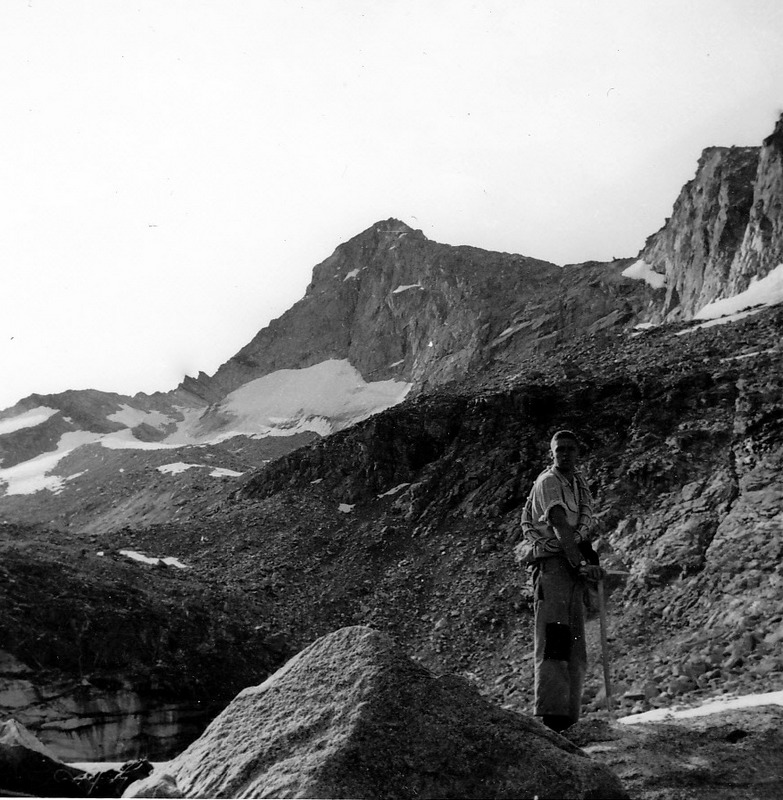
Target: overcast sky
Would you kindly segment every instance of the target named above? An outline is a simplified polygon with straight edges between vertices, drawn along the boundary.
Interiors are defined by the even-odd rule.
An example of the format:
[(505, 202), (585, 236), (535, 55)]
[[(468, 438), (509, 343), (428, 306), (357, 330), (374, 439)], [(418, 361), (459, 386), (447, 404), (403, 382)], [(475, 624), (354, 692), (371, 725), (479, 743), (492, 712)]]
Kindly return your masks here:
[(437, 241), (519, 253), (560, 263), (635, 255), (668, 215), (681, 186), (694, 175), (701, 149), (713, 145), (759, 145), (783, 110), (783, 5), (779, 0), (410, 0), (3, 0), (0, 4), (0, 251), (2, 282), (0, 302), (1, 409), (29, 394), (85, 387), (127, 393), (172, 389), (185, 374), (210, 373), (303, 295), (313, 267), (344, 241), (378, 220), (396, 216)]

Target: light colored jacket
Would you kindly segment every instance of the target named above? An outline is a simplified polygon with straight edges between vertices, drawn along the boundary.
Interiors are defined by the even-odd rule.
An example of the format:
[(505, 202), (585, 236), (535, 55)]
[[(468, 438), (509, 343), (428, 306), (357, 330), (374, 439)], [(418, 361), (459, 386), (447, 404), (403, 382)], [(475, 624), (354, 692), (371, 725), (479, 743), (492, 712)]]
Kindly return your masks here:
[(565, 511), (567, 521), (576, 528), (575, 539), (577, 543), (587, 540), (593, 517), (593, 499), (586, 481), (580, 472), (575, 471), (574, 480), (570, 482), (553, 466), (541, 472), (534, 483), (522, 514), (521, 522), (524, 538), (530, 546), (527, 561), (563, 552), (563, 548), (549, 520), (549, 515), (552, 509), (559, 506)]

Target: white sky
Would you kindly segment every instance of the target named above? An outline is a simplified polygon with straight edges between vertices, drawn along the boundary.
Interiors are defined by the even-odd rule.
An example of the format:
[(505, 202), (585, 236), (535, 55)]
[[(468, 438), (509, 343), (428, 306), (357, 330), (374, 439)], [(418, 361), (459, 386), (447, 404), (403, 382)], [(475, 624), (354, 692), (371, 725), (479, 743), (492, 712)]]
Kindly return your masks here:
[(693, 176), (701, 149), (711, 145), (759, 145), (783, 109), (783, 6), (776, 0), (301, 0), (3, 0), (0, 4), (0, 365), (0, 409), (31, 393), (86, 387), (126, 393), (172, 389), (186, 373), (213, 370), (303, 295), (312, 268), (339, 244), (380, 219), (396, 216), (439, 241), (521, 253), (560, 263), (636, 255), (647, 236), (662, 226), (682, 185)]

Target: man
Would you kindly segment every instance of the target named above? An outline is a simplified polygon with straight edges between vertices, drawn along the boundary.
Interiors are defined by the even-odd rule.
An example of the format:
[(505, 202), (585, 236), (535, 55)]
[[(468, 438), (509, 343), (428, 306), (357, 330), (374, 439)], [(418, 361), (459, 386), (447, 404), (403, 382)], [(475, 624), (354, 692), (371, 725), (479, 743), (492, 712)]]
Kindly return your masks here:
[(585, 612), (584, 598), (587, 581), (599, 581), (604, 573), (597, 565), (588, 563), (579, 546), (585, 542), (592, 522), (593, 500), (584, 478), (576, 469), (579, 452), (577, 437), (571, 431), (560, 430), (550, 440), (554, 464), (537, 477), (522, 516), (522, 527), (526, 542), (517, 548), (526, 548), (529, 562), (533, 564), (535, 631), (535, 714), (542, 717), (544, 724), (556, 731), (561, 731), (579, 720), (587, 659), (584, 629)]

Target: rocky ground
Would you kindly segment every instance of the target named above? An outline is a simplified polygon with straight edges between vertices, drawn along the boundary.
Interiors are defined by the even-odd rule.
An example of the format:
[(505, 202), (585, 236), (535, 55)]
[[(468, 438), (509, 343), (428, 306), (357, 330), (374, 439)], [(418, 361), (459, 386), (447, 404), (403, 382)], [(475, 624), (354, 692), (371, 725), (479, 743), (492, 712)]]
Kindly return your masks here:
[(722, 712), (708, 716), (634, 725), (620, 725), (594, 718), (582, 721), (566, 733), (567, 739), (580, 746), (588, 755), (613, 769), (630, 795), (635, 800), (775, 800), (783, 794), (783, 769), (781, 761), (783, 710), (778, 705), (758, 708)]

